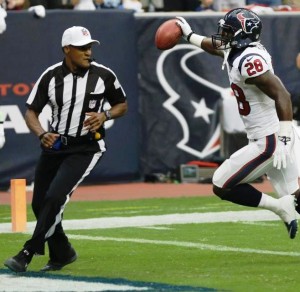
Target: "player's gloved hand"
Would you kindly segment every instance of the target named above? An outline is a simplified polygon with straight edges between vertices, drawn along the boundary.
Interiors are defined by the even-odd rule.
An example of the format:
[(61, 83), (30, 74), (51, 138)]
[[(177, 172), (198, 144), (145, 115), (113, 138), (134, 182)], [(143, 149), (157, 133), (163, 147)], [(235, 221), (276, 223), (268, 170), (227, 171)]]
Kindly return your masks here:
[(7, 13), (1, 6), (0, 9), (0, 34), (2, 34), (6, 29), (6, 24), (5, 19), (7, 15)]
[(276, 150), (273, 155), (274, 155), (273, 166), (279, 170), (282, 168), (286, 168), (287, 162), (288, 158), (289, 159), (291, 160), (290, 153), (291, 143), (291, 139), (290, 137), (282, 136), (278, 136)]
[(37, 6), (33, 6), (28, 9), (28, 11), (33, 11), (35, 16), (37, 16), (39, 18), (44, 18), (46, 15), (46, 11), (44, 6), (42, 5), (35, 5)]
[(291, 136), (292, 132), (292, 122), (290, 121), (281, 121), (280, 124), (280, 129), (278, 133), (276, 149), (273, 155), (274, 156), (273, 165), (273, 166), (279, 170), (282, 168), (286, 168), (288, 159), (292, 162), (290, 152), (291, 154), (292, 142)]
[(181, 28), (183, 35), (182, 37), (186, 40), (189, 41), (189, 40), (191, 36), (194, 32), (192, 30), (190, 26), (187, 22), (183, 17), (176, 17), (177, 21), (176, 20), (177, 25)]

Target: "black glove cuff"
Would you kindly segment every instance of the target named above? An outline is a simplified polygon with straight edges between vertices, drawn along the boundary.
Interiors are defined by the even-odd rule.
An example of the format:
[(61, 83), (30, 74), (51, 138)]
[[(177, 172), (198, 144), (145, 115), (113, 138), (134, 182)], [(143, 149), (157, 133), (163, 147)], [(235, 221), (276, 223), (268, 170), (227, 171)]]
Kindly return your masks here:
[(191, 39), (192, 34), (194, 34), (193, 30), (187, 37), (187, 41), (190, 42), (190, 37)]

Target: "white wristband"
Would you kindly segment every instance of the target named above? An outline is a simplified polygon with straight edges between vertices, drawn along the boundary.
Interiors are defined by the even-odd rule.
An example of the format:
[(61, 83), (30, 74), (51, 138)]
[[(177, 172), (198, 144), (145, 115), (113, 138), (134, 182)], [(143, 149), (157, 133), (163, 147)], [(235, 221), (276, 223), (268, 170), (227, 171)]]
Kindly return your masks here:
[(203, 40), (204, 39), (207, 37), (193, 33), (190, 38), (189, 41), (192, 44), (201, 48), (201, 44)]
[(284, 136), (289, 137), (291, 136), (292, 128), (292, 121), (280, 121), (279, 124), (279, 129), (278, 136)]

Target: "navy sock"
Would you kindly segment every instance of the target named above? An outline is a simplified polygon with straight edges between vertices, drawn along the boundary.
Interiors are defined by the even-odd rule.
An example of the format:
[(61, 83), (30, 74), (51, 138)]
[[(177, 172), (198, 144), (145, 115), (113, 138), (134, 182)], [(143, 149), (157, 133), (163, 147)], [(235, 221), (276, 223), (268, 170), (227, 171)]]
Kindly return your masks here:
[(262, 195), (262, 193), (249, 184), (240, 184), (235, 186), (227, 192), (225, 196), (223, 196), (223, 199), (226, 200), (233, 202), (233, 203), (245, 206), (252, 207), (256, 207), (259, 205)]

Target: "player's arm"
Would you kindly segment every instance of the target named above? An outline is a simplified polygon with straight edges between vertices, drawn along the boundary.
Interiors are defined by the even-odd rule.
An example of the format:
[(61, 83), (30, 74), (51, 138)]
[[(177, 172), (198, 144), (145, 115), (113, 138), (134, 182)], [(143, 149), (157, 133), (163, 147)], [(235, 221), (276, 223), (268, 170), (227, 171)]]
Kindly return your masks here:
[(277, 134), (277, 138), (278, 140), (275, 152), (272, 154), (274, 155), (273, 166), (278, 169), (286, 168), (288, 158), (290, 158), (291, 137), (292, 133), (292, 120), (293, 116), (292, 109), (292, 105), (290, 95), (278, 77), (271, 72), (267, 71), (264, 73), (256, 77), (252, 78), (246, 80), (246, 83), (255, 85), (263, 92), (275, 101), (276, 110), (279, 120), (279, 130)]
[(215, 55), (223, 57), (224, 55), (222, 50), (217, 50), (213, 47), (212, 38), (210, 37), (203, 36), (195, 33), (187, 22), (183, 17), (176, 17), (178, 21), (176, 22), (179, 27), (181, 28), (182, 32), (182, 36), (185, 40), (194, 45), (201, 48), (205, 51), (213, 55)]
[(271, 72), (269, 70), (263, 74), (253, 78), (248, 78), (246, 81), (247, 84), (251, 84), (255, 85), (263, 92), (276, 102), (275, 104), (278, 117), (280, 121), (292, 121), (293, 117), (291, 97), (289, 93), (278, 77)]

